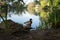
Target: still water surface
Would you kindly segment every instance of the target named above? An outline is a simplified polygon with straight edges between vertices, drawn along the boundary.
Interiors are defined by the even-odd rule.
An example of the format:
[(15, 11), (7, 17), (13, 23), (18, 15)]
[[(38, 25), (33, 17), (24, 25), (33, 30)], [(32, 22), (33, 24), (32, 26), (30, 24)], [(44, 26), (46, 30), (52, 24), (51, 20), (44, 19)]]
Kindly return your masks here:
[(9, 12), (7, 18), (8, 19), (10, 19), (17, 23), (23, 24), (24, 26), (24, 22), (28, 21), (31, 17), (32, 19), (32, 26), (30, 27), (34, 28), (38, 27), (40, 23), (40, 19), (39, 15), (35, 15), (32, 13), (30, 13), (26, 11), (25, 10), (25, 14), (24, 12), (21, 14), (16, 13), (16, 14), (12, 12)]

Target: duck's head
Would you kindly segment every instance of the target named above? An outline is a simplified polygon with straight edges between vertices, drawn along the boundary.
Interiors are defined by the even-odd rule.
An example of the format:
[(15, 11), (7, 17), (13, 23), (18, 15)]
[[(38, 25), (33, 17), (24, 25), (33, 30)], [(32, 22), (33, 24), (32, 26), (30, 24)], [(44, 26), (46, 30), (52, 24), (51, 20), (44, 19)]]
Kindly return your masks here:
[(32, 18), (29, 20), (32, 21)]

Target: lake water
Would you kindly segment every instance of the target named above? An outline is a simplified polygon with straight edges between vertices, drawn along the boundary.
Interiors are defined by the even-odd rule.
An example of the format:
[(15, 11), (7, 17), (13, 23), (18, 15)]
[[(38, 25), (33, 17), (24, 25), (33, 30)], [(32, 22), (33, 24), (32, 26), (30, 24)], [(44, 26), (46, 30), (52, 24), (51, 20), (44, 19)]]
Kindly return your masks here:
[(40, 19), (39, 15), (35, 15), (32, 13), (28, 13), (30, 12), (25, 11), (25, 14), (24, 12), (21, 14), (19, 14), (11, 12), (8, 13), (7, 19), (10, 19), (17, 23), (23, 24), (24, 26), (24, 22), (29, 21), (30, 18), (32, 18), (32, 26), (30, 27), (34, 28), (38, 27), (40, 24)]

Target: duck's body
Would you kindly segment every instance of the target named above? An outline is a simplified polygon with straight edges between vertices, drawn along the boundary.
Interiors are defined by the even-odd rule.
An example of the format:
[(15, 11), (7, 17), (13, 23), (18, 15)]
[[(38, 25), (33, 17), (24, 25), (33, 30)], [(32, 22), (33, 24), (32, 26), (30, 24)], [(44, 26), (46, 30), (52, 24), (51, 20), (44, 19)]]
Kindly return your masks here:
[(26, 26), (25, 25), (25, 29), (31, 29), (32, 19), (28, 20), (30, 21), (25, 22)]
[(31, 26), (32, 22), (33, 21), (29, 21), (25, 22), (25, 24)]

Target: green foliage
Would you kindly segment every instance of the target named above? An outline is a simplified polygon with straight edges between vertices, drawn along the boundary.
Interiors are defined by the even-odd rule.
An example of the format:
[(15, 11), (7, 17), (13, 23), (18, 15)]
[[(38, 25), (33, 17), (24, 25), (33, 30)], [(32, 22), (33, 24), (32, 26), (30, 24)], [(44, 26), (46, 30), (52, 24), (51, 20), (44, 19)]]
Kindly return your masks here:
[(40, 1), (36, 0), (35, 0), (35, 4), (40, 4)]
[[(7, 17), (8, 8), (9, 6), (8, 5), (10, 4), (5, 3), (4, 5), (0, 6), (1, 15), (0, 16), (4, 22), (6, 27), (7, 28), (8, 28)], [(12, 2), (15, 0), (8, 0), (7, 2), (9, 3), (10, 2), (14, 3), (12, 4), (14, 7), (14, 9), (17, 13), (20, 12), (22, 13), (26, 7), (23, 6), (25, 5), (19, 2)], [(3, 13), (5, 16), (2, 16)], [(5, 18), (5, 19), (4, 20), (4, 18)], [(5, 20), (7, 21), (4, 21)]]
[[(7, 16), (8, 6), (6, 3), (4, 5), (0, 6), (1, 8), (1, 12), (0, 17), (1, 17), (5, 24), (6, 29), (8, 26), (6, 25), (8, 25), (7, 21), (4, 21), (5, 20), (7, 20)], [(5, 17), (2, 16), (3, 12), (5, 15)], [(4, 18), (5, 18), (6, 19), (4, 19)]]
[[(38, 27), (38, 29), (42, 28), (45, 24), (47, 29), (49, 27), (47, 26), (52, 27), (53, 23), (56, 24), (58, 22), (60, 22), (60, 6), (59, 8), (60, 4), (60, 1), (58, 0), (56, 0), (52, 1), (54, 0), (49, 0), (49, 6), (45, 6), (44, 8), (41, 8), (45, 11), (43, 12), (48, 12), (48, 16), (49, 14), (48, 18), (49, 19), (45, 21), (45, 20), (46, 19), (42, 20), (42, 24), (44, 25)], [(46, 21), (47, 21), (47, 22), (46, 23)]]
[(21, 13), (25, 11), (23, 10), (27, 7), (24, 7), (24, 4), (18, 2), (14, 2), (13, 5), (14, 6), (14, 10), (18, 13), (20, 12)]
[(8, 0), (8, 2), (12, 2), (16, 0)]
[(46, 12), (50, 11), (50, 6), (46, 6), (43, 8), (42, 9)]
[(53, 23), (55, 21), (53, 20), (58, 21), (60, 20), (59, 18), (60, 16), (60, 11), (59, 13), (60, 9), (56, 8), (58, 7), (53, 7), (53, 11), (50, 15), (50, 18)]

